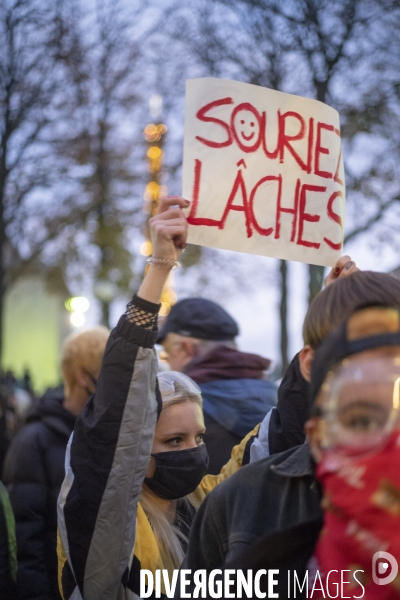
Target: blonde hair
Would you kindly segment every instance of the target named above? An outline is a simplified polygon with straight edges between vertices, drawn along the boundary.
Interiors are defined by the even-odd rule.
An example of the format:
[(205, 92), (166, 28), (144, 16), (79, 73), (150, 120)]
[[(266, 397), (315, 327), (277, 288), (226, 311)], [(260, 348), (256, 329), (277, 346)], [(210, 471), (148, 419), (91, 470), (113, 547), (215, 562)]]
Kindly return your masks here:
[[(160, 552), (163, 559), (164, 564), (172, 564), (173, 569), (179, 568), (184, 558), (184, 552), (182, 548), (181, 542), (187, 543), (187, 537), (174, 524), (170, 523), (166, 515), (154, 502), (152, 497), (152, 493), (144, 484), (140, 499), (140, 503), (149, 521), (160, 548)], [(173, 405), (182, 404), (188, 401), (195, 402), (202, 408), (202, 402), (201, 391), (197, 384), (187, 376), (182, 373), (171, 371), (166, 371), (158, 374), (157, 377), (162, 400), (162, 411)], [(196, 503), (192, 498), (186, 497), (182, 501), (197, 508)]]
[(100, 370), (102, 359), (110, 332), (106, 327), (102, 326), (97, 327), (80, 333), (71, 333), (65, 340), (63, 345), (61, 361), (61, 368), (64, 381), (65, 395), (68, 396), (75, 382), (77, 369), (81, 369), (93, 376)]

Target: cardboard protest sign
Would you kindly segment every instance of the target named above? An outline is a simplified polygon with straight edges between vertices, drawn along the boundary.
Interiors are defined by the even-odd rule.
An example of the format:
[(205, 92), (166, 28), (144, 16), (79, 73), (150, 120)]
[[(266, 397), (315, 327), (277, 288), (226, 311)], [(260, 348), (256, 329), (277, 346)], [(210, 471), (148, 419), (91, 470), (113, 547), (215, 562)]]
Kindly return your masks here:
[(187, 213), (189, 224), (189, 242), (196, 244), (327, 266), (333, 266), (342, 253), (345, 200), (344, 174), (342, 157), (339, 118), (337, 111), (318, 101), (234, 81), (209, 78), (188, 80), (186, 92), (185, 131), (183, 169), (183, 196), (193, 201)]

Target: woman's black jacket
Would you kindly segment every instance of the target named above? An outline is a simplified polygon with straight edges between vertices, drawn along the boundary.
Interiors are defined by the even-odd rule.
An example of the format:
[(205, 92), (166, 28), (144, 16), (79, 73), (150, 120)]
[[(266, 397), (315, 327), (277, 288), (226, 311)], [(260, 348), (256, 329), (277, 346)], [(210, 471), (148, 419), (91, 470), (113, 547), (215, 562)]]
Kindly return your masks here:
[(49, 390), (36, 404), (25, 425), (13, 439), (6, 458), (3, 476), (3, 480), (8, 489), (15, 517), (16, 525), (18, 560), (18, 600), (59, 600), (60, 596), (58, 592), (56, 542), (57, 523), (56, 502), (64, 476), (64, 466), (66, 446), (76, 418), (62, 406), (63, 396), (58, 390)]

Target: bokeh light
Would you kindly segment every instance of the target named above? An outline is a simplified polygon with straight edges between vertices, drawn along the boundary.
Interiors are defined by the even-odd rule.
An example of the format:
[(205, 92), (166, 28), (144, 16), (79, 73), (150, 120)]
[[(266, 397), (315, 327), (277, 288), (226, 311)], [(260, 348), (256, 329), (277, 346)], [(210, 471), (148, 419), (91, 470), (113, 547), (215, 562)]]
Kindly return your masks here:
[(156, 142), (160, 140), (162, 135), (164, 135), (167, 131), (166, 125), (162, 124), (157, 125), (153, 124), (148, 124), (144, 130), (144, 136), (147, 142)]
[(65, 303), (66, 308), (69, 312), (86, 313), (90, 306), (89, 301), (86, 297), (73, 297), (68, 299)]
[(85, 322), (85, 316), (83, 313), (79, 312), (72, 312), (70, 316), (70, 320), (71, 324), (75, 327), (81, 327)]
[(140, 247), (140, 254), (143, 256), (150, 256), (152, 253), (152, 245), (150, 241), (148, 240), (147, 240), (143, 242)]
[(154, 160), (159, 158), (163, 155), (163, 151), (157, 146), (152, 146), (148, 149), (147, 154), (147, 155), (150, 159)]

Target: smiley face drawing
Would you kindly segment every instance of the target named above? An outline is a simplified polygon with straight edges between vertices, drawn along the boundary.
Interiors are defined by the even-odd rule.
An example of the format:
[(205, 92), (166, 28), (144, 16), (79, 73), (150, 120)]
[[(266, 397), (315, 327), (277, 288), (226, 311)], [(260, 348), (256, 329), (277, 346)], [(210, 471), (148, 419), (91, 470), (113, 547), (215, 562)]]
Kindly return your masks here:
[(231, 120), (231, 128), (233, 136), (240, 149), (245, 152), (249, 153), (257, 150), (262, 140), (262, 117), (254, 107), (249, 103), (242, 103), (235, 107), (232, 113)]

